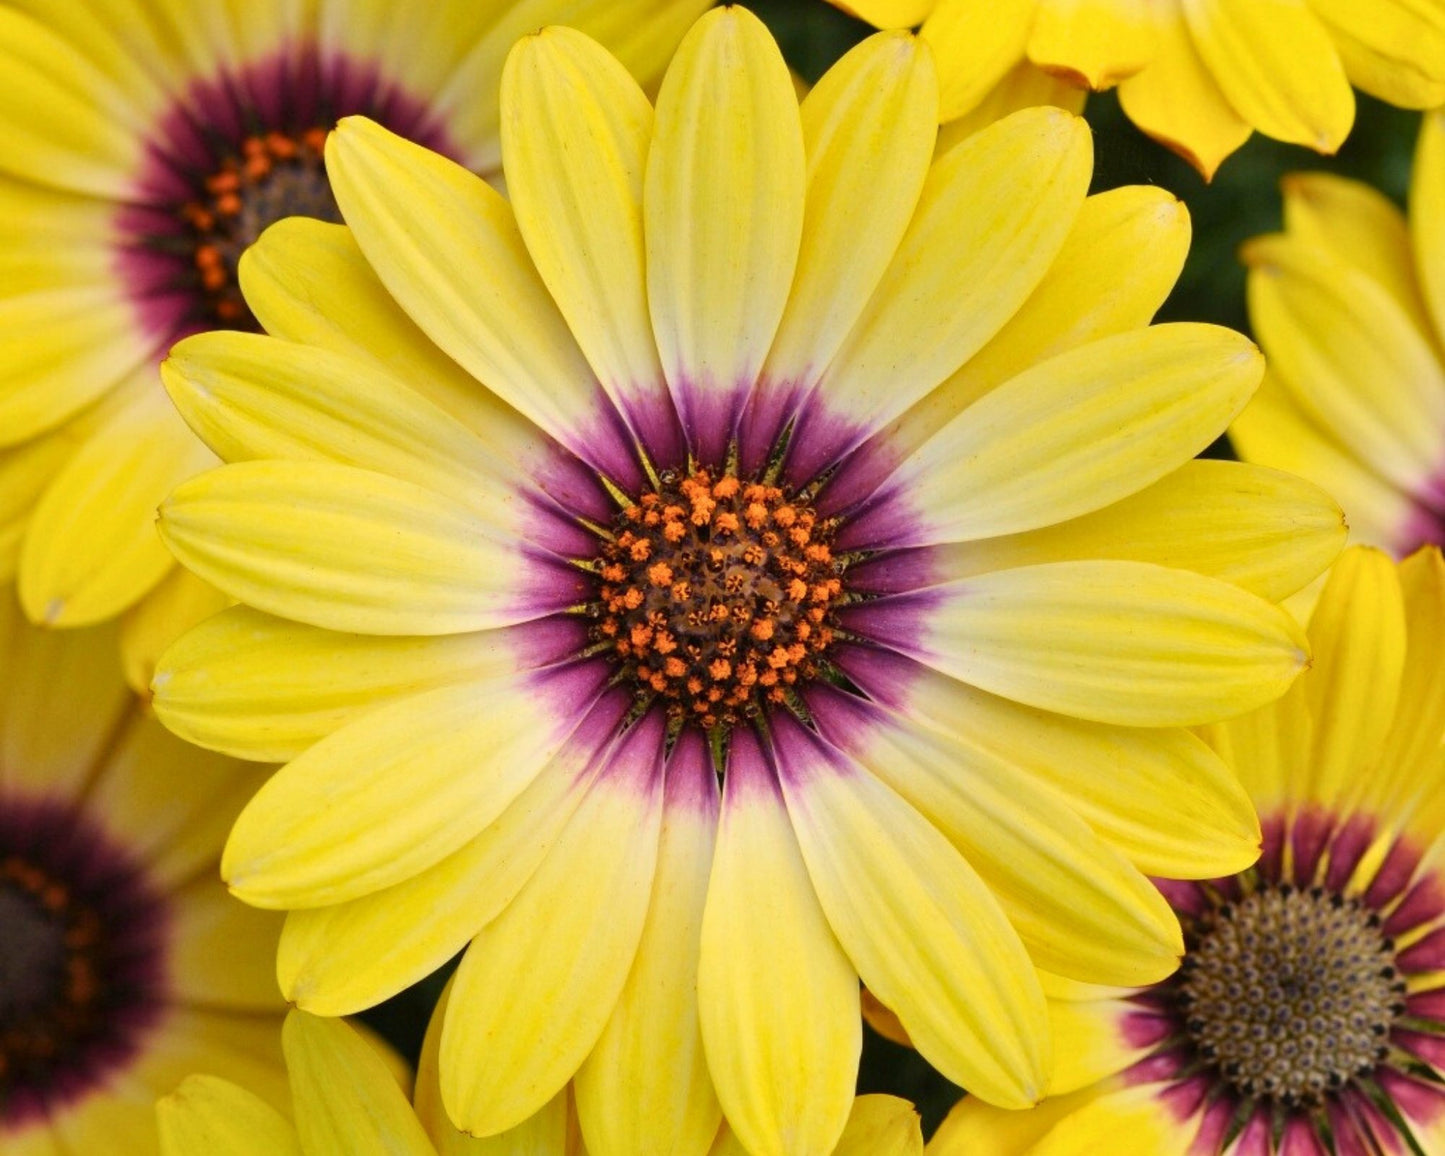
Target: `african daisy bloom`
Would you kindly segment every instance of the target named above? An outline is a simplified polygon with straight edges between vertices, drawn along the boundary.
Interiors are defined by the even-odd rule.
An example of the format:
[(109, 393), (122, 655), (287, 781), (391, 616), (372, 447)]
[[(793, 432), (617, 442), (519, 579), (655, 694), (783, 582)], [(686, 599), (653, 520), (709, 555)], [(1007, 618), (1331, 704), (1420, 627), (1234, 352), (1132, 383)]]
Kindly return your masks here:
[(1050, 1099), (1030, 1113), (1001, 1113), (971, 1099), (960, 1104), (928, 1147), (932, 1156), (1058, 1156), (1100, 1152), (1201, 1156), (1399, 1156), (1445, 1152), (1445, 794), (1442, 790), (1445, 668), (1438, 641), (1445, 616), (1445, 565), (1437, 547), (1423, 549), (1398, 566), (1374, 548), (1354, 547), (1333, 570), (1309, 626), (1315, 665), (1279, 703), (1208, 730), (1208, 739), (1247, 784), (1264, 824), (1264, 851), (1257, 866), (1224, 879), (1160, 885), (1184, 923), (1188, 950), (1179, 973), (1160, 984), (1131, 990), (1053, 981), (1050, 1007), (1058, 1058)]
[(348, 228), (295, 220), (272, 228), (241, 264), (248, 301), (273, 337), (206, 333), (179, 345), (162, 373), (185, 418), (229, 465), (184, 484), (162, 506), (161, 533), (187, 567), (242, 602), (176, 643), (154, 681), (157, 711), (182, 736), (237, 755), (290, 761), (238, 820), (222, 868), (238, 896), (289, 914), (277, 964), (284, 992), (304, 1010), (340, 1015), (383, 1000), (466, 948), (441, 1038), (441, 1095), (460, 1128), (491, 1136), (533, 1115), (574, 1076), (580, 1125), (592, 1153), (706, 1152), (722, 1112), (743, 1144), (761, 1155), (831, 1152), (850, 1113), (860, 1044), (859, 977), (896, 1009), (932, 1063), (991, 1102), (1022, 1107), (1042, 1093), (1049, 1063), (1043, 996), (1031, 964), (1094, 982), (1152, 982), (1173, 970), (1183, 946), (1176, 921), (1142, 871), (1192, 878), (1243, 868), (1258, 853), (1255, 815), (1223, 764), (1182, 727), (1246, 710), (1279, 695), (1307, 660), (1303, 632), (1271, 601), (1310, 581), (1342, 546), (1339, 508), (1310, 484), (1239, 463), (1190, 463), (1246, 401), (1262, 375), (1258, 351), (1235, 333), (1206, 326), (1148, 326), (1188, 248), (1187, 220), (1170, 196), (1137, 188), (1087, 198), (1091, 136), (1078, 118), (1049, 108), (1018, 113), (934, 159), (938, 92), (929, 50), (908, 33), (879, 34), (845, 57), (799, 105), (776, 45), (751, 13), (723, 7), (687, 35), (652, 107), (625, 69), (585, 35), (559, 28), (520, 41), (503, 72), (502, 123), (510, 202), (459, 167), (358, 117), (341, 123), (326, 160)]
[(154, 508), (172, 487), (216, 460), (175, 417), (155, 370), (171, 343), (196, 330), (257, 328), (235, 281), (238, 256), (269, 223), (293, 213), (338, 220), (321, 153), (326, 133), (340, 116), (359, 112), (486, 175), (500, 170), (497, 82), (506, 51), (517, 36), (554, 20), (573, 23), (599, 37), (644, 78), (653, 78), (708, 0), (440, 0), (418, 9), (381, 0), (261, 0), (238, 7), (218, 0), (21, 0), (0, 6), (0, 137), (0, 200), (6, 225), (0, 243), (0, 579), (18, 575), (21, 602), (31, 620), (61, 627), (98, 622), (134, 607), (124, 631), (129, 676), (138, 689), (147, 686), (156, 653), (183, 628), (227, 604), (217, 593), (181, 576), (153, 530)]
[(1002, 0), (830, 0), (836, 5), (881, 28), (922, 26), (920, 34), (933, 45), (940, 64), (943, 119), (989, 115), (1027, 103), (1062, 102), (1048, 83), (1095, 91), (1118, 86), (1123, 111), (1142, 131), (1183, 156), (1207, 178), (1254, 132), (1328, 153), (1336, 152), (1352, 128), (1355, 106), (1350, 84), (1400, 107), (1426, 109), (1445, 104), (1445, 0)]
[(1445, 544), (1445, 112), (1425, 116), (1415, 159), (1408, 221), (1386, 197), (1363, 184), (1324, 174), (1302, 174), (1285, 178), (1285, 232), (1255, 239), (1244, 246), (1251, 320), (1270, 358), (1270, 376), (1254, 402), (1231, 427), (1230, 436), (1242, 458), (1293, 471), (1326, 487), (1345, 507), (1354, 538), (1402, 556), (1424, 543)]
[(215, 872), (228, 825), (265, 773), (250, 764), (189, 747), (143, 713), (121, 674), (113, 627), (57, 635), (28, 626), (10, 592), (0, 601), (0, 1150), (8, 1156), (57, 1156), (61, 1153), (156, 1153), (153, 1101), (197, 1067), (228, 1074), (271, 1096), (285, 1085), (275, 1038), (284, 1009), (271, 967), (281, 920), (228, 897)]
[[(292, 1011), (287, 1018), (282, 1034), (291, 1087), (291, 1119), (240, 1085), (206, 1074), (191, 1075), (176, 1091), (156, 1104), (164, 1156), (336, 1156), (588, 1156), (570, 1094), (565, 1090), (519, 1127), (486, 1141), (460, 1133), (442, 1111), (438, 1092), (437, 1063), (440, 1016), (434, 1016), (424, 1043), (412, 1105), (374, 1049), (342, 1021)], [(891, 1096), (871, 1095), (857, 1098), (833, 1156), (923, 1156), (923, 1141), (918, 1117), (908, 1103)], [(708, 1156), (748, 1156), (724, 1127)]]

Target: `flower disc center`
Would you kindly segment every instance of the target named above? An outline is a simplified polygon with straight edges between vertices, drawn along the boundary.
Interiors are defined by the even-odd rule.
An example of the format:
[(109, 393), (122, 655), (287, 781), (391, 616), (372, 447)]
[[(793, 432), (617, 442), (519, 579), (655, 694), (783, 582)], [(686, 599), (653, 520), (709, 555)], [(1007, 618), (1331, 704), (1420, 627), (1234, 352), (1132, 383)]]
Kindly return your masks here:
[(1378, 919), (1358, 902), (1321, 889), (1268, 888), (1216, 911), (1214, 922), (1186, 957), (1180, 987), (1188, 1031), (1198, 1050), (1240, 1094), (1316, 1105), (1323, 1095), (1372, 1070), (1386, 1053), (1385, 1042), (1400, 1005), (1400, 986), (1394, 964), (1394, 945), (1380, 932)]
[(624, 675), (634, 683), (640, 700), (663, 699), (673, 723), (692, 722), (704, 728), (729, 727), (758, 713), (764, 703), (785, 703), (794, 687), (817, 676), (820, 658), (834, 639), (833, 615), (843, 596), (842, 567), (831, 549), (833, 527), (779, 487), (701, 468), (686, 475), (665, 473), (655, 491), (644, 493), (617, 516), (613, 537), (600, 554), (601, 608), (593, 635), (612, 645)]
[(193, 241), (195, 266), (206, 301), (217, 322), (227, 325), (247, 322), (250, 314), (238, 287), (237, 268), (241, 255), (272, 224), (288, 216), (305, 216), (338, 224), (342, 219), (323, 166), (327, 129), (314, 127), (295, 135), (275, 131), (245, 138), (239, 154), (222, 158), (217, 169), (201, 182), (195, 198), (181, 206), (179, 211)]

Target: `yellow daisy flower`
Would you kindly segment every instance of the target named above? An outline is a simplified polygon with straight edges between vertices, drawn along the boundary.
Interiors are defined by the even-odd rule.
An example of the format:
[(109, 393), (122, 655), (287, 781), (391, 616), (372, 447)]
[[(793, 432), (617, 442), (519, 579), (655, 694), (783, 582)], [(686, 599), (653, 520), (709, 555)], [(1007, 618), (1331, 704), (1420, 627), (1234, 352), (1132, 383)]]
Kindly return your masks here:
[(1287, 469), (1320, 483), (1343, 502), (1354, 538), (1402, 556), (1424, 543), (1445, 543), (1445, 111), (1425, 116), (1415, 161), (1408, 220), (1385, 196), (1362, 184), (1325, 174), (1300, 174), (1285, 179), (1285, 232), (1252, 240), (1244, 247), (1251, 321), (1270, 357), (1270, 377), (1252, 405), (1231, 425), (1230, 436), (1244, 459)]
[(1077, 1156), (1105, 1152), (1136, 1156), (1399, 1156), (1445, 1152), (1445, 759), (1445, 666), (1439, 642), (1445, 615), (1445, 562), (1433, 546), (1396, 565), (1374, 548), (1355, 547), (1336, 564), (1309, 627), (1316, 664), (1278, 704), (1210, 729), (1207, 737), (1247, 784), (1264, 824), (1264, 851), (1257, 867), (1210, 882), (1160, 884), (1186, 927), (1187, 954), (1178, 974), (1153, 987), (1109, 989), (1056, 980), (1050, 982), (1050, 1012), (1059, 1060), (1048, 1101), (1032, 1112), (1001, 1113), (971, 1099), (959, 1104), (929, 1146), (930, 1156)]
[(162, 506), (161, 533), (186, 565), (242, 602), (176, 644), (153, 684), (160, 716), (182, 736), (245, 757), (290, 760), (238, 820), (222, 868), (237, 895), (289, 914), (278, 963), (285, 994), (306, 1010), (339, 1015), (379, 1002), (467, 948), (442, 1040), (442, 1093), (460, 1126), (487, 1136), (530, 1116), (575, 1075), (582, 1127), (594, 1152), (705, 1151), (720, 1112), (758, 1154), (830, 1152), (850, 1112), (860, 1044), (858, 976), (896, 1009), (933, 1063), (981, 1096), (1018, 1107), (1039, 1096), (1049, 1062), (1043, 996), (1029, 963), (1100, 982), (1148, 982), (1173, 971), (1182, 948), (1177, 922), (1141, 871), (1193, 878), (1243, 868), (1258, 854), (1256, 817), (1225, 766), (1183, 727), (1250, 709), (1280, 694), (1307, 659), (1303, 632), (1271, 602), (1313, 579), (1343, 544), (1340, 510), (1313, 485), (1241, 463), (1192, 462), (1257, 387), (1262, 359), (1239, 334), (1204, 325), (1147, 326), (1183, 263), (1188, 221), (1167, 193), (1132, 187), (1089, 198), (1090, 132), (1076, 117), (1044, 108), (1016, 114), (934, 159), (938, 96), (930, 52), (908, 33), (879, 34), (844, 58), (799, 105), (776, 44), (743, 8), (710, 12), (684, 40), (653, 107), (623, 67), (585, 35), (554, 28), (514, 48), (502, 78), (503, 144), (511, 201), (459, 167), (358, 117), (341, 123), (326, 161), (348, 228), (305, 220), (274, 226), (241, 263), (247, 300), (273, 336), (207, 333), (179, 345), (162, 372), (182, 413), (229, 465), (186, 483)]
[(1117, 85), (1123, 110), (1141, 130), (1180, 154), (1208, 178), (1254, 131), (1330, 154), (1337, 150), (1353, 126), (1354, 99), (1350, 84), (1397, 106), (1424, 109), (1445, 104), (1445, 0), (1003, 0), (830, 0), (836, 5), (883, 29), (917, 26), (939, 55), (943, 89), (943, 119), (967, 116), (971, 121), (1028, 103), (1060, 102), (1048, 84), (1097, 91)]
[(709, 0), (438, 0), (419, 12), (388, 0), (257, 0), (238, 6), (215, 0), (20, 0), (0, 6), (0, 213), (6, 224), (0, 244), (0, 579), (17, 574), (22, 604), (32, 621), (63, 627), (99, 622), (154, 596), (126, 619), (127, 670), (138, 689), (148, 684), (154, 655), (185, 626), (226, 605), (218, 594), (172, 574), (173, 562), (153, 532), (154, 508), (175, 484), (216, 461), (174, 415), (155, 374), (164, 351), (180, 337), (202, 329), (257, 329), (235, 281), (238, 256), (269, 223), (294, 213), (338, 220), (320, 150), (338, 116), (360, 112), (487, 175), (500, 170), (497, 77), (514, 38), (549, 22), (572, 22), (602, 39), (644, 78), (656, 78), (678, 40)]
[(230, 821), (264, 776), (260, 768), (182, 744), (142, 711), (120, 674), (113, 628), (58, 635), (30, 627), (10, 594), (0, 600), (0, 1150), (9, 1156), (109, 1153), (139, 1156), (157, 1151), (152, 1102), (197, 1067), (229, 1074), (272, 1096), (285, 1085), (275, 1038), (283, 1009), (272, 966), (281, 921), (230, 898), (216, 876), (216, 864)]
[[(427, 1032), (412, 1105), (375, 1049), (342, 1021), (291, 1011), (281, 1032), (290, 1079), (292, 1120), (261, 1098), (230, 1081), (207, 1074), (192, 1075), (156, 1105), (164, 1156), (444, 1156), (589, 1156), (571, 1096), (565, 1089), (531, 1119), (502, 1135), (482, 1141), (459, 1132), (441, 1109), (437, 1058), (442, 1003)], [(918, 1116), (908, 1103), (888, 1095), (858, 1096), (833, 1156), (922, 1156), (924, 1148)], [(748, 1156), (725, 1126), (708, 1152), (710, 1156)]]

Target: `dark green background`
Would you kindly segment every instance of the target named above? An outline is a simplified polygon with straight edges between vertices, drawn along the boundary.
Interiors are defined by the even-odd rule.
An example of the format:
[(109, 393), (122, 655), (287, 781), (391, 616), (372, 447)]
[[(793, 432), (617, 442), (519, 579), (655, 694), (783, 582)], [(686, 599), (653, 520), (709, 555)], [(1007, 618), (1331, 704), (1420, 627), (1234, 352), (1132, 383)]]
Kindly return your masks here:
[[(1279, 177), (1292, 171), (1325, 170), (1347, 174), (1372, 183), (1403, 204), (1419, 115), (1391, 108), (1361, 95), (1354, 133), (1336, 158), (1255, 136), (1223, 165), (1209, 185), (1187, 164), (1142, 135), (1122, 116), (1115, 96), (1106, 94), (1090, 99), (1085, 115), (1095, 134), (1095, 191), (1131, 184), (1159, 184), (1185, 201), (1193, 218), (1194, 244), (1178, 285), (1160, 313), (1160, 320), (1210, 321), (1249, 331), (1244, 299), (1244, 273), (1235, 256), (1241, 241), (1280, 227)], [(871, 29), (819, 0), (756, 0), (749, 6), (770, 25), (792, 67), (810, 82)], [(866, 1032), (859, 1091), (895, 1093), (916, 1103), (930, 1132), (957, 1099), (959, 1091), (932, 1071), (916, 1054)], [(410, 1058), (416, 1057), (427, 1021), (450, 967), (364, 1016)], [(1221, 443), (1213, 452), (1229, 452)]]

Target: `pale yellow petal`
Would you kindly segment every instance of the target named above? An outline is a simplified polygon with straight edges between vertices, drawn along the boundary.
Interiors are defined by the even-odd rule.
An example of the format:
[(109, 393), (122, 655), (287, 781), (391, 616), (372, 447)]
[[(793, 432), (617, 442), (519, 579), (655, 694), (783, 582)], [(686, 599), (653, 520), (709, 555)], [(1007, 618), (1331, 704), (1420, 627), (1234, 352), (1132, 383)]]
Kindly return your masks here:
[(189, 1077), (171, 1094), (156, 1103), (161, 1156), (303, 1156), (296, 1130), (278, 1111), (256, 1095), (225, 1080), (210, 1075), (198, 1074)]
[(161, 656), (176, 639), (195, 626), (226, 608), (232, 602), (225, 594), (176, 565), (164, 579), (122, 617), (120, 629), (120, 646), (127, 681), (136, 693), (147, 698)]
[(1007, 1113), (969, 1098), (960, 1102), (927, 1146), (928, 1156), (975, 1156), (981, 1152), (994, 1156), (1090, 1156), (1107, 1151), (1112, 1156), (1153, 1156), (1186, 1151), (1193, 1138), (1194, 1125), (1191, 1120), (1180, 1121), (1166, 1102), (1159, 1098), (1157, 1085), (1118, 1088), (1105, 1084), (1050, 1099), (1029, 1113)]
[(563, 647), (543, 649), (527, 646), (529, 627), (438, 636), (376, 636), (335, 632), (278, 619), (246, 607), (236, 607), (215, 616), (183, 636), (163, 655), (153, 688), (153, 706), (169, 728), (192, 743), (265, 762), (288, 760), (367, 711), (427, 690), (495, 676), (559, 658), (585, 641), (563, 628)]
[(317, 907), (346, 901), (405, 880), (459, 849), (503, 812), (565, 744), (585, 708), (587, 699), (563, 709), (526, 678), (502, 676), (427, 692), (374, 711), (317, 744), (273, 776), (238, 819), (223, 857), (222, 872), (237, 894), (256, 905), (270, 907)]
[(801, 113), (807, 161), (807, 199), (798, 265), (781, 323), (764, 371), (765, 382), (773, 387), (800, 388), (811, 384), (830, 362), (864, 308), (895, 253), (913, 215), (932, 159), (937, 121), (938, 83), (930, 51), (910, 34), (872, 36), (833, 65), (801, 104)]
[(1144, 561), (1193, 571), (1236, 584), (1273, 602), (1297, 592), (1325, 570), (1344, 546), (1348, 530), (1341, 509), (1324, 490), (1292, 474), (1236, 462), (1196, 459), (1137, 493), (1092, 514), (1030, 532), (935, 548), (935, 572), (950, 578), (1044, 562), (1099, 558)]
[(1056, 108), (1023, 110), (961, 143), (933, 165), (909, 229), (868, 305), (819, 384), (819, 398), (865, 431), (888, 422), (950, 375), (1001, 329), (1041, 280), (1059, 252), (1083, 203), (1092, 165), (1091, 137), (1083, 121)]
[(1112, 86), (1146, 66), (1154, 55), (1156, 29), (1148, 0), (1046, 0), (1040, 3), (1027, 42), (1027, 56), (1035, 66), (1098, 91)]
[(692, 445), (713, 454), (720, 450), (765, 360), (787, 301), (802, 235), (806, 180), (803, 136), (796, 97), (781, 53), (764, 25), (746, 9), (726, 6), (703, 16), (684, 39), (659, 91), (655, 132), (647, 161), (644, 200), (648, 300), (662, 367)]
[(1292, 0), (1180, 0), (1194, 45), (1228, 102), (1251, 127), (1272, 137), (1332, 154), (1342, 144), (1354, 121), (1355, 101), (1342, 65), (1326, 30), (1309, 5)]
[(1433, 320), (1437, 341), (1445, 344), (1445, 110), (1428, 113), (1423, 119), (1412, 172), (1409, 223), (1416, 268)]
[(657, 717), (645, 719), (619, 741), (546, 858), (512, 903), (473, 940), (458, 970), (440, 1044), (441, 1092), (450, 1117), (463, 1131), (486, 1136), (517, 1126), (545, 1106), (570, 1080), (599, 1037), (615, 1007), (638, 948), (652, 892), (663, 809), (662, 723)]
[(1310, 0), (1310, 8), (1326, 27), (1342, 59), (1346, 72), (1354, 86), (1396, 106), (1429, 109), (1445, 104), (1445, 7), (1432, 0), (1391, 0), (1366, 6), (1351, 0)]
[(655, 1152), (675, 1156), (704, 1156), (722, 1116), (704, 1056), (698, 1015), (697, 980), (702, 920), (718, 817), (717, 784), (701, 734), (684, 735), (669, 759), (658, 862), (648, 914), (632, 969), (605, 1030), (575, 1078), (577, 1110), (590, 1156), (622, 1156)]
[(600, 414), (601, 396), (585, 359), (531, 261), (509, 204), (481, 179), (435, 153), (403, 140), (365, 118), (347, 117), (327, 140), (327, 171), (338, 202), (363, 253), (398, 304), (434, 342), (500, 398), (586, 458), (593, 447), (583, 433)]
[(897, 1015), (920, 1053), (951, 1080), (991, 1103), (1014, 1108), (1030, 1107), (1044, 1095), (1051, 1059), (1044, 1000), (1025, 950), (989, 887), (932, 824), (882, 782), (836, 753), (829, 759), (793, 731), (796, 749), (780, 770), (791, 820), (811, 879), (830, 924), (868, 988)]
[(910, 1103), (895, 1096), (874, 1094), (859, 1096), (856, 1100), (846, 1128), (833, 1156), (923, 1156), (923, 1138), (918, 1113)]
[(649, 401), (655, 407), (662, 374), (648, 310), (642, 200), (643, 175), (653, 132), (653, 109), (642, 90), (617, 59), (595, 41), (571, 28), (553, 27), (519, 41), (508, 58), (502, 78), (502, 138), (508, 190), (531, 257), (602, 385), (627, 414), (644, 415)]
[(1276, 375), (1302, 410), (1382, 477), (1407, 490), (1426, 486), (1445, 457), (1445, 371), (1433, 350), (1385, 288), (1367, 274), (1287, 236), (1274, 235), (1249, 241), (1242, 254), (1250, 269), (1247, 287), (1250, 316)]
[(754, 1156), (829, 1156), (842, 1134), (852, 1103), (862, 1036), (857, 973), (837, 942), (815, 894), (774, 777), (751, 735), (734, 732), (703, 926), (698, 981), (699, 1011), (708, 1064), (729, 1125)]
[(385, 1063), (368, 1044), (342, 1021), (316, 1017), (294, 1010), (285, 1019), (283, 1039), (295, 1108), (295, 1120), (303, 1151), (310, 1156), (340, 1156), (435, 1156), (433, 1147)]
[(1082, 1089), (1118, 1074), (1146, 1055), (1149, 1049), (1130, 1046), (1125, 1029), (1128, 1017), (1140, 1012), (1139, 1006), (1127, 1001), (1128, 989), (1091, 988), (1082, 984), (1073, 985), (1072, 998), (1060, 998), (1056, 993), (1061, 984), (1051, 976), (1041, 975), (1048, 1001), (1049, 1028), (1054, 1041), (1056, 1061), (1049, 1087), (1050, 1098)]
[(1308, 647), (1301, 628), (1285, 611), (1229, 584), (1184, 571), (1137, 562), (1085, 561), (1046, 564), (983, 574), (935, 589), (934, 609), (922, 615), (922, 638), (912, 643), (905, 627), (895, 642), (936, 669), (985, 690), (1030, 705), (1084, 719), (1133, 726), (1194, 725), (1237, 714), (1278, 697), (1307, 663)]
[[(236, 598), (265, 611), (331, 629), (378, 634), (447, 634), (507, 625), (540, 616), (531, 600), (549, 593), (539, 588), (505, 522), (509, 510), (482, 515), (419, 485), (360, 469), (320, 462), (252, 461), (223, 466), (193, 479), (176, 489), (160, 508), (160, 533), (168, 548), (194, 573)], [(557, 609), (577, 600), (572, 578), (558, 578), (550, 594)]]
[(54, 626), (85, 625), (118, 615), (156, 586), (175, 565), (154, 528), (157, 507), (173, 488), (217, 461), (159, 397), (129, 408), (98, 430), (67, 463), (38, 502), (19, 558), (18, 587), (23, 605), (32, 620)]
[(939, 128), (938, 149), (940, 154), (990, 124), (1022, 109), (1044, 105), (1058, 107), (1076, 115), (1082, 115), (1087, 101), (1087, 90), (1058, 77), (1049, 74), (1022, 59), (1009, 70), (972, 110), (949, 121)]
[(1029, 369), (968, 407), (906, 461), (893, 482), (921, 514), (922, 525), (912, 532), (920, 542), (966, 541), (1036, 529), (1096, 510), (1135, 493), (1181, 466), (1213, 441), (1252, 396), (1263, 375), (1263, 359), (1252, 343), (1230, 329), (1194, 324), (1159, 325), (1093, 342)]
[(913, 449), (978, 398), (1037, 363), (1094, 340), (1146, 326), (1174, 286), (1188, 252), (1192, 227), (1186, 205), (1162, 188), (1127, 186), (1087, 197), (1062, 248), (1033, 292), (1001, 330), (941, 385), (912, 407), (888, 432), (888, 441), (902, 455)]

